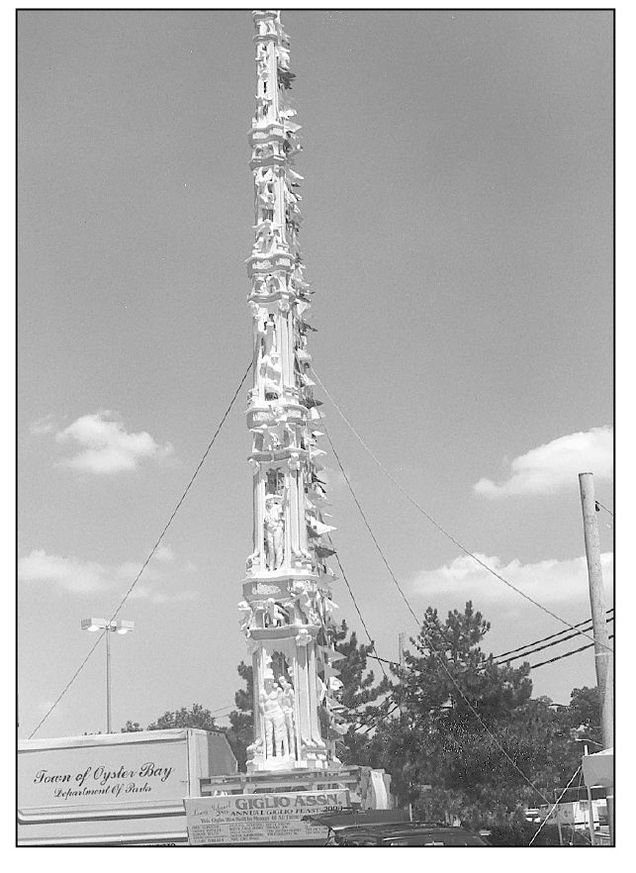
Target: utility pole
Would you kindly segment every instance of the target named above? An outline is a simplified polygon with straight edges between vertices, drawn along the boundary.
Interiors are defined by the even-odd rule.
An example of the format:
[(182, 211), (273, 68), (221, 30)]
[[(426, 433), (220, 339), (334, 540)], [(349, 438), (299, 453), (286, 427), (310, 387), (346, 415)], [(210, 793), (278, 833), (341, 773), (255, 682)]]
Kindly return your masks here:
[[(610, 647), (606, 621), (606, 610), (601, 563), (599, 534), (596, 514), (597, 510), (592, 473), (579, 473), (579, 481), (583, 516), (585, 545), (588, 570), (589, 590), (595, 647), (595, 667), (601, 707), (601, 718), (603, 748), (612, 748), (614, 744), (613, 727), (613, 653)], [(614, 817), (613, 792), (607, 798), (611, 842), (613, 843), (613, 825)]]
[(111, 683), (110, 638), (110, 629), (106, 628), (106, 679), (107, 729), (109, 735), (112, 731), (111, 704)]
[(558, 790), (556, 789), (554, 790), (555, 802), (555, 808), (559, 840), (559, 844), (562, 848), (563, 844), (563, 838), (561, 822), (560, 815), (560, 804), (558, 794)]
[[(595, 846), (596, 842), (595, 838), (594, 819), (592, 792), (591, 787), (586, 784), (586, 790), (588, 802), (588, 823), (591, 845)], [(584, 756), (588, 756), (588, 744), (584, 742)]]
[(404, 657), (405, 633), (400, 633), (398, 636), (398, 656), (399, 666), (402, 667), (404, 666)]

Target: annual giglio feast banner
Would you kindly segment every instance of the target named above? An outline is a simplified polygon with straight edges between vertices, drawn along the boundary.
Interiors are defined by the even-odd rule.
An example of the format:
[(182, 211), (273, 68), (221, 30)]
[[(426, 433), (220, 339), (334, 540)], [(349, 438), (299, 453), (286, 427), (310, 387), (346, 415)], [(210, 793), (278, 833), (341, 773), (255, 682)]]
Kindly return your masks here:
[(330, 790), (319, 792), (297, 792), (269, 794), (236, 795), (185, 799), (189, 843), (193, 845), (207, 845), (259, 843), (279, 843), (309, 840), (319, 840), (327, 835), (327, 828), (302, 821), (303, 817), (312, 814), (336, 812), (349, 805), (349, 792), (345, 790)]

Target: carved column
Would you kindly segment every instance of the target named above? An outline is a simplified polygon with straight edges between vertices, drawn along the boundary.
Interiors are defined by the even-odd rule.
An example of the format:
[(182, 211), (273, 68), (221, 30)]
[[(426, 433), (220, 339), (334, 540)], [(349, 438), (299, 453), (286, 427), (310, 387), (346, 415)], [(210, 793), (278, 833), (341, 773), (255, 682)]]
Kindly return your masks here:
[[(255, 200), (254, 247), (247, 263), (251, 286), (249, 298), (254, 327), (254, 379), (247, 407), (247, 424), (254, 438), (250, 458), (253, 469), (253, 547), (243, 584), (242, 624), (252, 656), (254, 676), (255, 742), (248, 753), (248, 770), (271, 770), (332, 767), (338, 764), (330, 737), (321, 737), (318, 709), (325, 676), (322, 661), (316, 659), (316, 645), (329, 646), (331, 630), (327, 610), (319, 606), (328, 595), (330, 578), (325, 561), (331, 550), (323, 534), (334, 529), (324, 523), (319, 504), (311, 502), (319, 467), (310, 450), (314, 442), (310, 424), (315, 405), (308, 379), (310, 355), (305, 351), (310, 289), (304, 278), (298, 238), (300, 222), (300, 177), (292, 165), (300, 147), (289, 93), (294, 76), (289, 67), (289, 41), (276, 10), (255, 11), (256, 108), (249, 136)], [(289, 740), (289, 755), (279, 754), (282, 737)], [(266, 749), (266, 736), (273, 736), (273, 749)]]

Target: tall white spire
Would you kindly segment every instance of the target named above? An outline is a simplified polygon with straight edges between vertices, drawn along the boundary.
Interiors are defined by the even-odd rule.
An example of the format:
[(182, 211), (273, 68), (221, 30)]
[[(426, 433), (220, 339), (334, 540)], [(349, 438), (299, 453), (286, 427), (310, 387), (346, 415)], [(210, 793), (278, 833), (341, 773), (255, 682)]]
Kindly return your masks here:
[(299, 129), (289, 97), (294, 76), (290, 68), (290, 45), (277, 10), (253, 11), (257, 87), (255, 112), (250, 131), (255, 202), (254, 246), (247, 262), (251, 286), (248, 300), (253, 318), (254, 340), (253, 386), (249, 393), (247, 425), (254, 437), (250, 461), (253, 473), (253, 550), (247, 561), (240, 611), (254, 672), (255, 741), (248, 751), (248, 770), (311, 768), (324, 769), (339, 764), (334, 753), (334, 738), (346, 729), (341, 722), (335, 650), (330, 644), (333, 604), (329, 584), (333, 574), (324, 561), (334, 552), (327, 537), (333, 529), (321, 514), (327, 502), (321, 475), (323, 451), (317, 446), (318, 401), (314, 400), (307, 337), (310, 326), (306, 320), (312, 293), (306, 281), (299, 242), (301, 217), (299, 188), (302, 177), (294, 169), (294, 159), (300, 150)]

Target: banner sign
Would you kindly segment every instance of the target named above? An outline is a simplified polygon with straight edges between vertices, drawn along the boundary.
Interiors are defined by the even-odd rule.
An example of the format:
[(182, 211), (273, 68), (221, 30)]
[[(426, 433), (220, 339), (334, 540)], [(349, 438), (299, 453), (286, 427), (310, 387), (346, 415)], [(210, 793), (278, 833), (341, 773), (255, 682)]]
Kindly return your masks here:
[(319, 841), (327, 838), (328, 828), (301, 821), (304, 815), (337, 812), (349, 805), (349, 790), (336, 789), (319, 792), (297, 792), (270, 794), (246, 794), (185, 799), (189, 844), (195, 846), (233, 844), (265, 843), (278, 844), (301, 841)]

